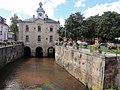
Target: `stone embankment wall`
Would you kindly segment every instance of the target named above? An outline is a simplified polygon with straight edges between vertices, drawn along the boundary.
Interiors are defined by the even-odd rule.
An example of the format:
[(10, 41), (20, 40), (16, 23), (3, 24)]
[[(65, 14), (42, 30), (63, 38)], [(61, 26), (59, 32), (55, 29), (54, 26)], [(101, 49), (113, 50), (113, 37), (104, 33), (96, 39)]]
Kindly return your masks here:
[(8, 44), (4, 43), (0, 43), (0, 69), (6, 65), (7, 64), (19, 58), (23, 57), (24, 51), (23, 53), (24, 49), (23, 43), (19, 42), (15, 43), (14, 41), (14, 43), (10, 43)]
[[(115, 85), (116, 77), (118, 73), (117, 71), (117, 67), (118, 63), (116, 59), (116, 57), (112, 56), (108, 56), (104, 54), (92, 53), (89, 52), (85, 50), (77, 50), (65, 47), (60, 46), (56, 46), (55, 49), (56, 53), (55, 51), (55, 55), (56, 63), (57, 63), (61, 66), (65, 68), (68, 72), (81, 82), (85, 85), (92, 89), (93, 90), (102, 90), (107, 87), (110, 87)], [(117, 58), (120, 59), (120, 57)], [(118, 84), (117, 82), (116, 85)]]

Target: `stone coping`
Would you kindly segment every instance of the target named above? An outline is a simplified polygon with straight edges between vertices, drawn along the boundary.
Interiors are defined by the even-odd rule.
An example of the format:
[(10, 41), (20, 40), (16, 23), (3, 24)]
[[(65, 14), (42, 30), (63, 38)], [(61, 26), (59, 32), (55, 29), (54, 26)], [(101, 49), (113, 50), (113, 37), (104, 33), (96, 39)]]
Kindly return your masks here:
[[(99, 53), (99, 51), (91, 51), (88, 49), (79, 48), (79, 49), (74, 48), (71, 46), (65, 46), (67, 47), (63, 46), (59, 46), (67, 49), (73, 50), (77, 52), (81, 52), (86, 54), (93, 55), (98, 57), (107, 58), (112, 58), (110, 57), (114, 58), (117, 57), (120, 61), (120, 54), (114, 54), (106, 52), (103, 52)], [(58, 46), (57, 44), (56, 46)]]

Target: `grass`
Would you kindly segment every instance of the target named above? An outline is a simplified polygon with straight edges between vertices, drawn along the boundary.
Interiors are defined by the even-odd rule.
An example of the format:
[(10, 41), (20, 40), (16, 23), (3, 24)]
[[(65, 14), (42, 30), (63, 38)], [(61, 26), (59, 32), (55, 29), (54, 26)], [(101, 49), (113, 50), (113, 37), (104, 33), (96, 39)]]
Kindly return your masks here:
[[(94, 50), (100, 50), (104, 52), (106, 52), (115, 54), (117, 54), (115, 53), (120, 54), (120, 49), (115, 50), (117, 49), (111, 49), (111, 50), (104, 46), (102, 46), (98, 49), (97, 48), (98, 47), (94, 47)], [(93, 49), (93, 46), (89, 45), (87, 45), (87, 47), (83, 45), (80, 45), (79, 48), (89, 49)], [(96, 48), (96, 49), (95, 49), (95, 48)]]
[(42, 88), (41, 87), (37, 87), (36, 90), (42, 90)]
[(114, 49), (109, 50), (108, 48), (107, 48), (103, 46), (99, 49), (105, 52), (107, 52), (112, 53), (117, 54), (115, 53), (120, 54), (120, 50), (116, 49), (118, 50)]
[(52, 83), (48, 83), (50, 82), (44, 84), (46, 85), (44, 86), (48, 87), (52, 87), (56, 86)]
[[(45, 83), (44, 86), (46, 88), (50, 88), (55, 86), (53, 83), (49, 82), (47, 83)], [(37, 87), (36, 90), (43, 90), (42, 87)]]

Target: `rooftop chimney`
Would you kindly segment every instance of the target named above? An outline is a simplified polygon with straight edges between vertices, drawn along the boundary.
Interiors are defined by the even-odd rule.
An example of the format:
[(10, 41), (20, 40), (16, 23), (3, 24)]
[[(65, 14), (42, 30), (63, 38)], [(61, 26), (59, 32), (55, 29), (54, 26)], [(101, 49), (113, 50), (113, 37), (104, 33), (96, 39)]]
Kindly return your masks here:
[(48, 15), (46, 13), (45, 15), (45, 19), (47, 20), (48, 19)]
[(35, 18), (35, 15), (33, 15), (33, 18)]

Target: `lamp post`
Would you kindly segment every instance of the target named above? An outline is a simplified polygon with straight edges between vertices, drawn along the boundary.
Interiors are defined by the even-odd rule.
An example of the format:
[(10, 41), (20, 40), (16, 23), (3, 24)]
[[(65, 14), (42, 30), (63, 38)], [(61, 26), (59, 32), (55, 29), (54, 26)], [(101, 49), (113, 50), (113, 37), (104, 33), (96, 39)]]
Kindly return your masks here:
[(65, 21), (64, 27), (65, 29), (64, 36), (65, 34), (64, 39), (65, 44), (67, 44), (66, 41), (67, 43), (66, 31), (66, 27), (67, 23)]

